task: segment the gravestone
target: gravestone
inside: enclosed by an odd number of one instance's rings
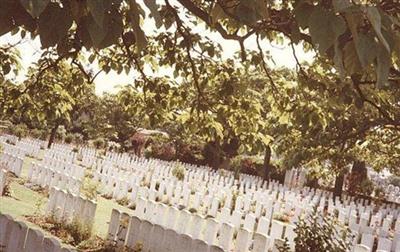
[[[25,251],[28,252],[36,252],[40,251],[42,247],[42,243],[44,238],[44,235],[40,230],[34,229],[29,228],[25,244]]]

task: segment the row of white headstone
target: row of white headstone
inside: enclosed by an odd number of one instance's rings
[[[37,139],[24,139],[20,141],[18,141],[15,146],[21,149],[25,152],[25,155],[28,155],[32,157],[38,157],[40,152],[40,150],[43,145],[43,141],[35,140]]]
[[[286,224],[282,222],[273,220],[271,224],[270,219],[265,217],[261,217],[257,224],[255,215],[249,214],[245,215],[244,222],[241,213],[235,212],[231,215],[229,209],[224,208],[223,215],[216,218],[201,215],[197,213],[192,213],[187,210],[179,210],[175,207],[145,199],[139,198],[134,212],[134,216],[176,231],[177,233],[188,235],[194,239],[204,240],[210,245],[217,245],[229,252],[232,248],[240,252],[248,251],[250,247],[254,247],[252,251],[261,252],[274,247],[275,241],[283,238],[287,238],[293,250],[294,248],[294,239],[296,235],[294,231],[295,226]],[[233,235],[237,231],[237,238]],[[243,223],[238,225],[234,223]]]
[[[140,218],[128,214],[115,209],[113,209],[110,221],[107,238],[107,243],[115,246],[119,248],[127,247],[132,249],[141,247],[141,251],[164,252],[223,252],[224,250],[217,246],[208,244],[204,241],[199,239],[193,239],[188,235],[179,233],[172,229],[165,228],[162,226]]]
[[[129,183],[127,182],[123,183],[125,182],[119,183],[116,179],[116,182],[111,181],[111,188],[114,184],[116,185],[114,189],[115,189],[113,195],[117,195],[117,198],[123,197],[123,196],[127,191],[129,187]],[[154,200],[154,195],[158,195],[152,189],[148,190],[145,187],[144,189],[140,188],[138,189],[133,186],[132,189],[132,197],[130,197],[134,202],[137,197],[138,191],[142,192],[139,192],[139,196],[145,195],[149,195],[149,199]],[[340,204],[337,204],[336,206],[332,204],[333,208],[330,210],[338,209],[344,205]],[[321,210],[325,207],[326,200],[324,197],[324,200],[320,200],[320,204],[321,202],[322,204]],[[174,192],[173,196],[176,196],[175,191],[174,189],[170,190],[167,189],[167,191]],[[123,191],[123,193],[114,193],[117,191]],[[331,202],[334,202],[332,198],[329,198]],[[101,177],[101,175],[97,175],[97,177]],[[161,183],[159,187],[163,187]],[[183,202],[187,202],[187,200],[183,200]],[[250,204],[243,204],[248,206]],[[152,188],[151,184],[149,188]],[[147,190],[150,193],[146,193]],[[244,207],[244,210],[246,210],[246,207]],[[178,200],[172,200],[174,201],[172,202],[176,201]],[[336,200],[337,202],[335,203],[340,203]],[[211,213],[210,215],[215,215]],[[133,195],[136,193],[136,196]],[[108,171],[109,173],[109,168]],[[122,186],[119,185],[124,185]],[[178,193],[179,195],[179,190]],[[240,205],[242,204],[237,204]]]
[[[7,252],[37,252],[41,251],[46,252],[69,252],[76,251],[75,249],[67,247],[63,247],[59,241],[55,238],[46,236],[42,231],[29,227],[23,222],[15,220],[9,215],[5,215],[0,213],[0,251]]]
[[[18,177],[22,176],[21,175],[23,163],[23,158],[17,156],[5,151],[4,150],[1,154],[0,152],[0,162],[1,166],[6,168],[8,171],[12,172]]]
[[[359,243],[358,242],[353,245],[360,244],[369,249],[368,251],[372,251],[374,247],[376,242],[377,242],[377,250],[382,252],[384,251],[388,252],[392,251],[396,252],[400,251],[400,243],[397,239],[397,242],[393,242],[393,241],[387,238],[379,237],[376,240],[376,237],[372,234],[365,233],[361,235],[361,239]]]
[[[92,226],[94,219],[97,206],[97,203],[93,201],[72,193],[68,193],[67,191],[54,187],[50,189],[49,199],[46,208],[46,214],[49,216],[55,216],[56,221],[69,223],[75,220],[87,225]]]
[[[378,208],[368,202],[355,202],[349,197],[343,201],[333,197],[331,193],[307,188],[300,189],[294,188],[288,188],[272,181],[267,183],[257,176],[240,175],[239,180],[235,180],[232,173],[228,172],[221,174],[206,167],[197,167],[185,164],[181,164],[185,169],[185,177],[183,181],[179,181],[172,175],[172,171],[176,164],[158,160],[148,160],[123,154],[109,153],[105,159],[98,159],[95,163],[95,179],[102,181],[106,192],[118,199],[128,197],[135,205],[140,197],[153,201],[157,198],[167,198],[174,205],[183,204],[187,209],[195,208],[198,213],[208,214],[226,222],[227,213],[234,210],[229,219],[236,229],[240,229],[244,219],[254,217],[259,220],[254,226],[260,226],[261,217],[265,217],[271,224],[273,214],[277,212],[294,210],[296,217],[314,206],[318,206],[321,211],[327,206],[329,212],[339,211],[339,220],[345,224],[361,224],[365,223],[364,219],[368,219],[369,224],[376,223],[377,215],[382,217],[376,226],[369,227],[374,230],[379,229],[383,230],[382,226],[393,229],[394,223],[397,223],[399,208],[393,205],[385,205]],[[52,151],[52,158],[72,156],[72,148],[60,145]],[[233,206],[233,194],[237,195],[234,209],[224,209]],[[364,229],[359,231],[361,238],[364,233],[368,233],[370,229]],[[64,161],[75,162],[74,158],[64,158]],[[368,211],[368,218],[360,215]],[[224,202],[224,207],[220,208],[220,202]],[[398,232],[396,224],[394,228]],[[358,217],[355,222],[354,216]]]
[[[61,172],[42,165],[35,162],[32,162],[29,168],[28,173],[28,181],[36,185],[38,185],[44,188],[47,187],[47,188],[56,187],[66,190],[71,191],[69,192],[77,194],[80,192],[80,188],[82,183],[82,181],[73,176],[71,176],[67,173]]]
[[[79,179],[83,178],[85,172],[85,168],[77,164],[70,161],[67,161],[58,156],[52,157],[50,157],[46,155],[40,163],[40,164],[45,166],[50,167],[54,170],[73,176]]]

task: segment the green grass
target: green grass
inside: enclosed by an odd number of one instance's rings
[[[43,211],[46,203],[47,203],[47,198],[40,194],[27,188],[26,187],[15,182],[12,182],[10,187],[11,193],[11,197],[0,197],[0,212],[9,214],[15,217],[21,217],[24,215],[31,215],[35,214],[35,211]],[[41,201],[42,203],[38,209],[38,205]]]
[[[3,213],[9,214],[15,218],[23,220],[25,215],[33,215],[39,212],[44,214],[45,209],[48,199],[43,196],[43,195],[13,181],[10,186],[11,192],[11,197],[0,197],[0,212]],[[93,232],[101,237],[105,238],[108,230],[108,223],[111,217],[112,208],[115,208],[131,214],[133,211],[116,203],[115,201],[106,199],[98,196],[96,214],[94,220]],[[21,177],[26,178],[28,171],[29,163],[35,159],[25,158]]]

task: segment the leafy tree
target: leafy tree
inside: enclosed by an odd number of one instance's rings
[[[398,144],[399,129],[397,125],[399,116],[398,96],[392,93],[398,94],[398,89],[378,91],[367,85],[358,87],[354,90],[350,88],[348,83],[338,80],[335,73],[326,69],[329,65],[321,63],[312,65],[308,70],[313,72],[314,79],[313,83],[308,79],[300,79],[287,98],[280,100],[284,105],[288,117],[285,136],[280,141],[277,146],[277,150],[285,167],[298,167],[305,164],[317,177],[330,177],[333,173],[336,177],[336,193],[340,194],[343,183],[343,178],[350,165],[367,159],[377,171],[389,167],[394,173],[398,172],[393,162],[398,162],[398,155],[392,153],[399,153]],[[378,151],[379,148],[390,148],[390,152],[385,155]]]
[[[220,34],[223,39],[237,41],[241,48],[241,59],[246,60],[245,41],[256,37],[263,41],[278,42],[285,40],[291,43],[302,43],[305,48],[313,48],[320,56],[327,56],[342,78],[361,74],[365,82],[373,82],[380,88],[387,86],[400,75],[399,68],[400,41],[399,28],[399,8],[396,1],[365,1],[361,3],[345,0],[320,1],[302,0],[291,1],[239,0],[200,1],[178,0],[173,5],[167,0],[158,2],[151,0],[138,4],[135,0],[88,1],[63,0],[59,2],[32,0],[23,0],[19,1],[7,0],[1,3],[1,24],[0,35],[20,29],[24,30],[23,38],[27,32],[39,35],[43,48],[56,47],[60,57],[73,57],[83,46],[87,49],[102,49],[114,45],[121,45],[121,40],[134,44],[136,52],[145,51],[151,36],[146,36],[141,26],[141,20],[153,20],[158,30],[158,36],[175,24],[174,34],[183,38],[182,48],[190,54],[196,50],[195,45],[199,35],[195,36],[191,28],[201,23],[212,31]],[[212,46],[206,49],[212,54]],[[243,35],[239,34],[240,29]]]
[[[28,71],[28,79],[14,92],[18,93],[17,98],[13,103],[9,112],[13,112],[12,114],[14,122],[22,122],[33,128],[51,128],[49,143],[49,148],[56,137],[57,130],[60,125],[66,125],[71,122],[72,115],[82,103],[84,104],[86,95],[94,91],[94,86],[87,83],[82,75],[80,70],[69,65],[65,62],[61,62],[55,67],[50,70],[44,71],[38,74],[42,66],[48,64],[47,61],[51,60],[50,52],[46,51],[41,59],[32,67]]]

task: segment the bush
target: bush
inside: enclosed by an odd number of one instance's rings
[[[11,130],[12,134],[13,134],[19,138],[19,139],[23,138],[27,136],[28,130],[27,126],[24,124],[19,124],[15,126],[12,126]]]
[[[344,229],[340,231],[335,229],[336,221],[332,216],[328,215],[325,216],[318,212],[317,208],[314,208],[313,212],[304,219],[302,217],[297,224],[295,231],[297,235],[294,241],[295,243],[295,251],[309,252],[332,251],[341,252],[350,251],[351,241],[351,235],[349,229]]]
[[[66,135],[64,139],[64,142],[68,144],[71,144],[73,142],[74,136],[74,135],[69,133],[69,134]]]
[[[129,199],[126,197],[124,197],[120,199],[115,201],[120,205],[124,206],[128,206],[129,204]]]
[[[90,225],[83,223],[76,219],[74,219],[71,223],[67,224],[66,224],[65,228],[69,234],[70,234],[73,239],[74,243],[73,245],[77,245],[81,243],[83,241],[88,240],[91,236],[91,229]]]
[[[43,137],[44,133],[44,131],[39,129],[34,129],[30,131],[30,136],[34,138],[41,139]]]
[[[93,144],[96,149],[100,149],[105,147],[105,142],[104,138],[98,138],[94,140],[93,143]]]
[[[176,150],[175,159],[179,160],[183,162],[188,163],[200,165],[204,165],[204,158],[202,154],[202,148],[200,145],[190,144],[181,143],[176,145]]]
[[[65,138],[66,134],[66,130],[64,126],[62,125],[58,127],[56,133],[56,138],[60,140],[63,140]]]
[[[81,243],[89,239],[92,234],[92,230],[91,225],[81,221],[77,219],[74,219],[69,223],[55,219],[55,216],[51,215],[51,216],[34,215],[32,216],[26,216],[27,220],[37,225],[43,229],[47,231],[53,235],[59,238],[65,243],[70,244],[74,246],[78,246]]]
[[[77,143],[78,144],[82,144],[84,139],[84,136],[82,134],[78,133],[74,133],[73,136],[74,140],[73,138],[73,142]]]
[[[178,164],[173,168],[172,173],[172,175],[176,177],[177,179],[181,181],[183,180],[185,175],[185,171],[184,167],[180,164]]]
[[[101,185],[97,182],[95,182],[88,177],[85,177],[83,180],[82,185],[80,190],[83,195],[88,199],[92,200],[96,200],[98,193],[99,185]]]
[[[245,156],[239,155],[232,159],[231,166],[231,168],[236,174],[243,173],[251,175],[260,175],[262,171],[263,164],[263,160],[260,158],[256,156]]]
[[[148,158],[155,158],[167,161],[170,161],[175,160],[176,151],[173,145],[169,143],[152,143],[150,149],[145,149],[145,156]]]

